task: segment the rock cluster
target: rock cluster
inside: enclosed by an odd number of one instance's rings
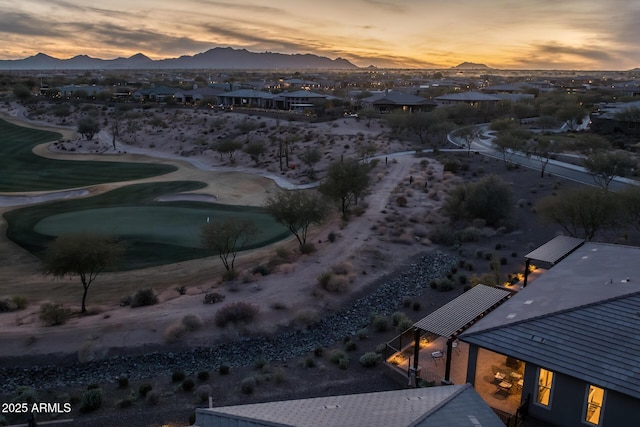
[[[131,379],[147,378],[170,374],[174,369],[186,369],[192,371],[215,369],[223,363],[232,367],[249,365],[259,357],[272,361],[283,361],[306,354],[317,347],[329,346],[347,336],[354,335],[359,330],[367,326],[372,314],[389,314],[397,308],[403,298],[421,294],[432,280],[446,275],[457,260],[450,255],[439,252],[431,252],[416,257],[404,266],[399,267],[396,271],[377,280],[371,292],[339,311],[326,313],[318,322],[303,330],[290,328],[269,336],[247,336],[231,342],[216,343],[210,346],[190,348],[177,352],[154,352],[138,355],[115,356],[106,360],[59,365],[33,366],[27,368],[7,367],[0,369],[0,394],[8,393],[20,386],[31,386],[37,389],[45,389],[94,383],[115,382],[120,375],[125,374]]]

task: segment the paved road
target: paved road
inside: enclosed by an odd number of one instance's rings
[[[593,186],[597,186],[592,177],[584,167],[551,159],[548,164],[545,170],[545,174],[550,174],[587,185]],[[479,152],[480,154],[503,160],[502,153],[493,147],[492,142],[493,138],[488,129],[488,123],[474,126],[480,130],[479,135],[471,144],[471,150]],[[534,156],[530,157],[518,152],[512,152],[511,162],[540,172],[543,163]],[[630,185],[640,185],[639,181],[626,178],[617,177],[609,184],[609,189],[613,191],[620,191],[626,188]],[[448,135],[448,139],[452,144],[463,147],[465,146],[461,139],[455,136],[455,130]]]

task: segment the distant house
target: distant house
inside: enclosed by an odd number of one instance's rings
[[[274,95],[270,93],[266,92],[249,89],[242,89],[233,91],[220,93],[218,96],[219,103],[225,106],[233,106],[257,108],[274,108]]]
[[[459,427],[475,426],[490,427],[504,427],[504,424],[469,384],[442,387],[424,388],[313,398],[202,409],[197,409],[195,425],[199,427],[311,427],[327,426],[372,427],[421,427],[436,426]]]
[[[174,93],[174,97],[176,102],[183,103],[196,103],[204,101],[209,101],[217,103],[217,99],[220,94],[224,93],[224,91],[218,88],[206,87],[202,88],[198,88],[195,84],[194,88],[190,90],[179,90]]]
[[[592,130],[599,133],[610,134],[620,133],[630,135],[640,135],[640,101],[635,101],[624,103],[609,103],[600,105],[597,111],[590,115]],[[630,111],[637,111],[639,114],[623,114]]]
[[[590,242],[579,245],[569,242],[569,255],[557,253],[558,245],[550,245],[548,249],[538,250],[535,257],[557,260],[554,266],[526,287],[479,320],[460,335],[460,341],[469,344],[467,379],[477,389],[490,378],[499,393],[519,397],[521,409],[531,419],[557,426],[620,426],[634,424],[640,417],[640,263],[640,248]]]
[[[153,87],[138,90],[133,93],[134,100],[139,101],[148,101],[161,102],[174,97],[175,93],[180,90],[178,89],[165,86],[151,86]]]
[[[487,111],[493,110],[498,103],[501,102],[501,98],[497,96],[474,91],[470,91],[468,92],[464,92],[444,95],[436,97],[435,100],[439,105],[448,106],[460,104],[467,104],[480,110]]]
[[[362,109],[373,109],[381,113],[389,113],[398,110],[409,112],[427,111],[435,108],[435,104],[428,99],[418,96],[395,90],[381,92],[361,100]]]
[[[275,107],[279,109],[300,112],[309,109],[314,109],[323,106],[331,97],[325,94],[321,94],[306,90],[299,90],[291,92],[285,92],[275,95],[274,100]]]

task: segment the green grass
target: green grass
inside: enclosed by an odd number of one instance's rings
[[[156,164],[113,162],[55,160],[38,156],[32,153],[33,147],[43,143],[56,141],[62,137],[59,133],[47,131],[31,129],[15,125],[0,119],[0,192],[46,191],[80,187],[109,182],[140,179],[169,173],[176,170],[175,166]]]
[[[200,227],[205,224],[207,215],[213,221],[229,216],[252,219],[261,233],[257,239],[244,249],[259,247],[283,239],[289,235],[288,229],[276,223],[264,209],[244,206],[232,206],[198,202],[154,202],[161,195],[195,190],[204,187],[204,183],[177,181],[164,183],[137,184],[117,189],[95,197],[55,202],[13,210],[4,214],[8,224],[7,237],[38,257],[43,258],[47,246],[57,235],[82,230],[114,234],[127,243],[127,252],[118,265],[117,270],[129,270],[177,262],[216,254],[199,246]]]

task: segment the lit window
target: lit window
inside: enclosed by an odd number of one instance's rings
[[[599,425],[600,423],[603,403],[604,401],[604,389],[591,385],[589,387],[589,392],[587,397],[587,401],[585,419],[589,423],[595,425]]]
[[[549,406],[553,380],[553,372],[542,368],[540,368],[538,378],[538,391],[536,397],[536,402],[540,404],[545,406]]]

